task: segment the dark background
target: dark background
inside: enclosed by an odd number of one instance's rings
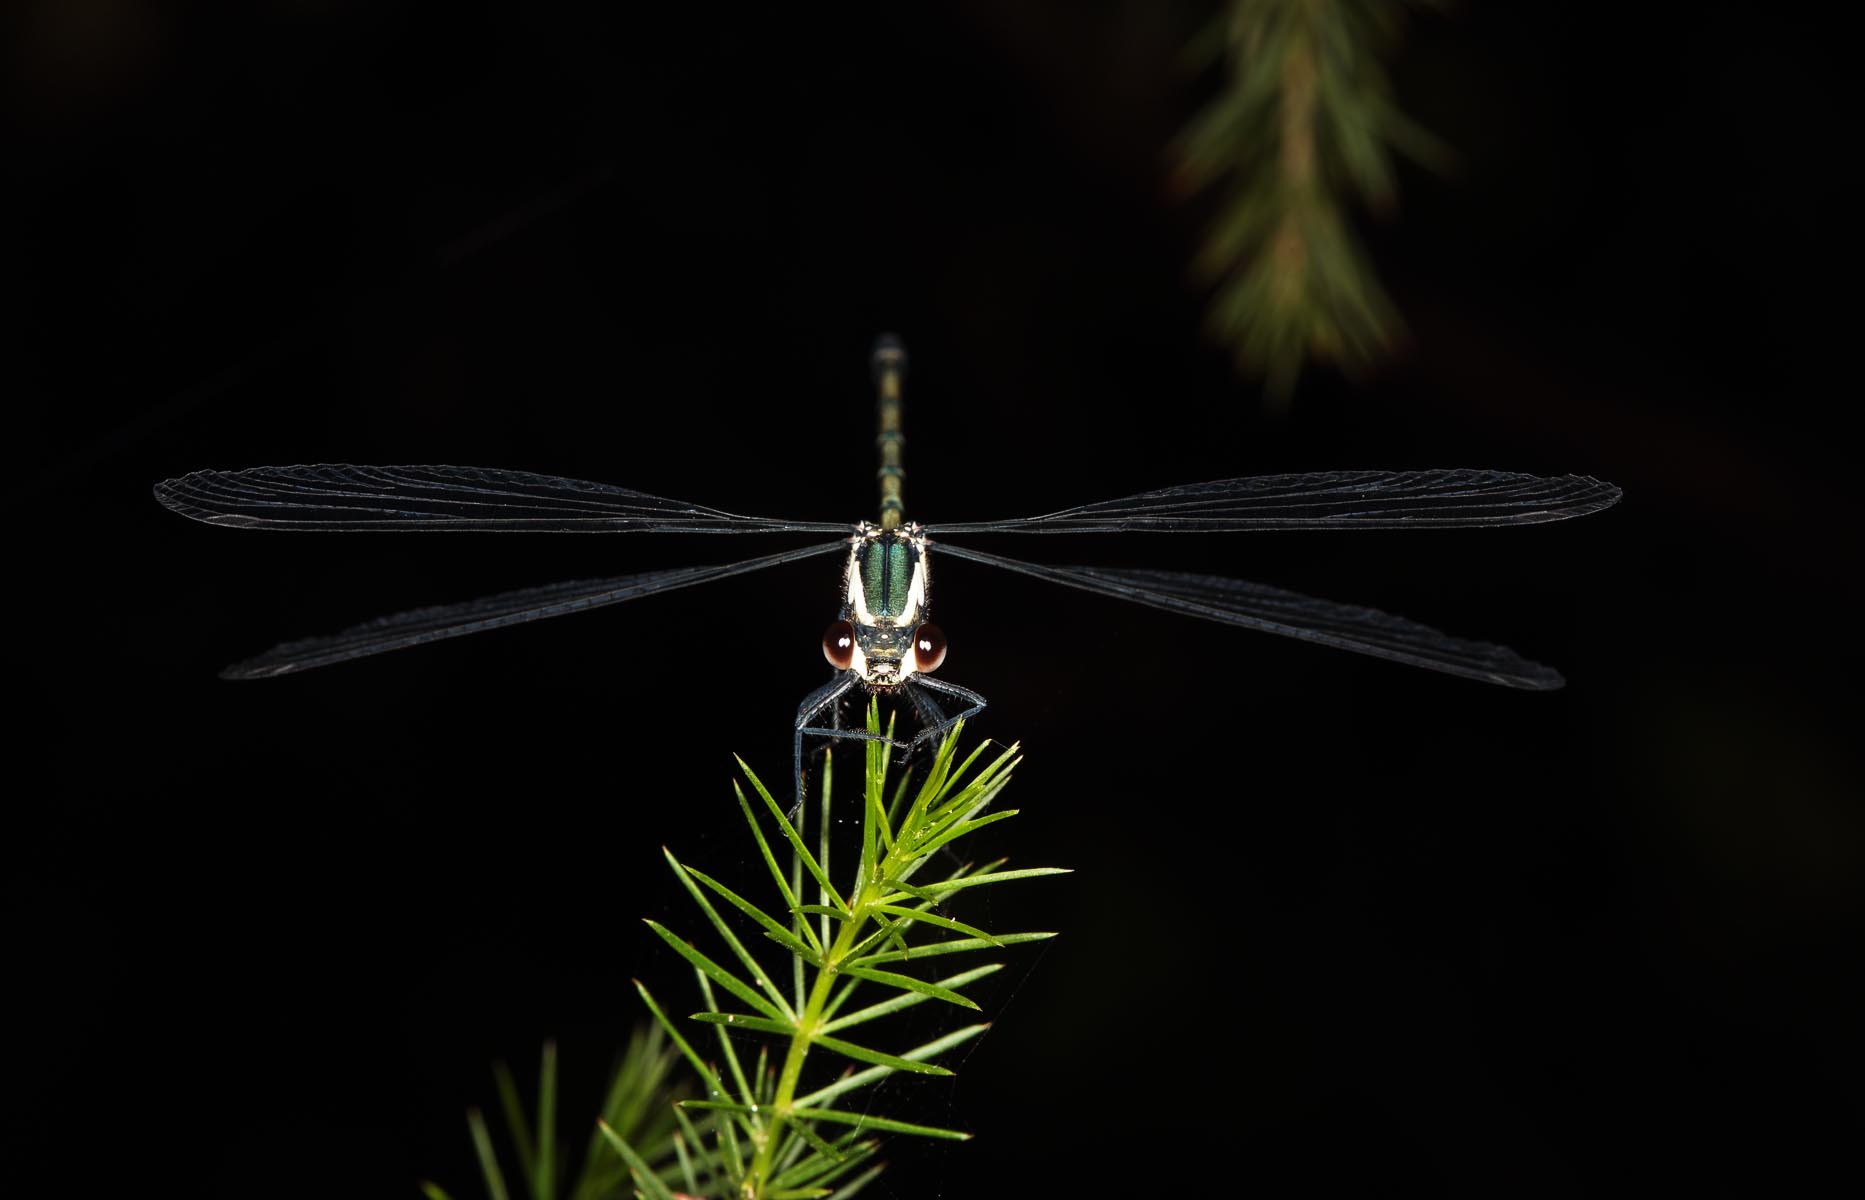
[[[983,835],[1017,863],[1077,867],[960,913],[992,926],[1061,929],[984,990],[996,1025],[946,1080],[892,1089],[885,1110],[977,1130],[967,1146],[894,1145],[878,1196],[1117,1194],[1295,1193],[1345,1183],[1520,1194],[1803,1183],[1859,1161],[1865,824],[1856,783],[1856,444],[1842,429],[1858,391],[1847,271],[1857,226],[1825,164],[1845,146],[1830,32],[1731,6],[1471,5],[1414,19],[1392,66],[1401,105],[1459,151],[1451,176],[1405,171],[1399,210],[1366,237],[1412,333],[1404,356],[1360,383],[1311,372],[1283,421],[1199,334],[1202,299],[1185,272],[1206,208],[1169,195],[1163,146],[1216,81],[1186,71],[1177,53],[1202,4],[987,2],[819,13],[783,6],[38,0],[4,18],[11,506],[7,883],[6,1176],[51,1193],[410,1196],[424,1174],[478,1195],[462,1110],[494,1099],[487,1064],[562,1039],[568,1125],[580,1125],[639,1009],[636,975],[687,1012],[687,978],[638,917],[698,930],[658,848],[728,875],[749,870],[729,754],[780,780],[795,700],[826,676],[815,638],[834,610],[829,561],[267,684],[220,683],[223,663],[383,612],[558,579],[724,560],[789,544],[749,540],[259,535],[195,526],[157,508],[149,484],[194,468],[313,461],[480,463],[597,479],[754,513],[854,521],[873,509],[868,344],[884,328],[908,339],[908,513],[931,521],[1020,514],[1185,481],[1272,470],[1453,465],[1599,474],[1628,493],[1611,513],[1553,527],[1467,533],[991,543],[1029,558],[1203,568],[1381,606],[1560,665],[1567,690],[1529,696],[1120,606],[947,560],[936,600],[954,649],[943,674],[992,698],[976,732],[1025,744],[1012,821]]]

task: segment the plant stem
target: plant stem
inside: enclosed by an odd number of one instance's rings
[[[784,1058],[772,1106],[771,1121],[765,1132],[747,1182],[747,1200],[762,1200],[768,1183],[782,1125],[788,1119],[804,1061],[814,1039],[838,975],[837,967],[857,942],[859,932],[865,924],[869,907],[880,899],[873,886],[878,880],[862,880],[859,892],[851,904],[851,916],[843,921],[833,943],[825,952]],[[885,879],[885,869],[877,863],[877,879]]]
[[[1317,66],[1310,37],[1305,31],[1291,35],[1282,71],[1283,101],[1279,155],[1287,204],[1270,250],[1277,267],[1271,294],[1276,307],[1291,314],[1309,301],[1307,264],[1308,250],[1302,219],[1303,210],[1314,200],[1316,162],[1315,117]]]

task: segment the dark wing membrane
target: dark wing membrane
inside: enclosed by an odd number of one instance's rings
[[[1619,488],[1587,476],[1568,475],[1551,477],[1481,470],[1428,470],[1420,471],[1357,471],[1259,476],[1183,485],[1022,519],[930,525],[933,534],[977,533],[1200,532],[1230,532],[1281,529],[1368,529],[1503,526],[1554,521],[1599,511],[1615,503],[1621,495]]]
[[[311,530],[407,530],[722,533],[761,532],[842,532],[847,524],[799,522],[742,516],[610,485],[517,471],[437,465],[376,467],[341,463],[225,470],[202,470],[154,485],[158,501],[186,517],[222,526]]]
[[[254,658],[230,666],[221,673],[224,679],[248,679],[273,677],[420,644],[609,605],[845,549],[845,542],[834,542],[724,565],[673,569],[592,581],[568,582],[508,592],[463,603],[418,609],[381,618],[332,635],[282,644]]]
[[[1417,623],[1369,608],[1336,603],[1241,580],[1165,571],[1032,564],[958,547],[943,546],[944,555],[980,562],[1069,586],[1215,622],[1273,633],[1490,683],[1531,690],[1555,690],[1565,683],[1558,671],[1522,658],[1507,647],[1453,637]]]

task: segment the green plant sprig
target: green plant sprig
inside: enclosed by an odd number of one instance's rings
[[[603,1132],[632,1170],[641,1196],[674,1200],[676,1184],[688,1195],[717,1194],[752,1200],[852,1196],[878,1173],[876,1132],[961,1140],[970,1134],[841,1107],[848,1095],[895,1074],[951,1075],[932,1059],[984,1032],[986,1023],[971,1023],[903,1052],[881,1049],[842,1035],[928,1000],[979,1011],[962,989],[1002,968],[996,961],[928,978],[897,965],[1049,938],[1047,931],[995,934],[938,911],[947,900],[969,889],[1065,872],[1057,868],[1002,870],[1002,863],[963,864],[949,855],[955,842],[1015,812],[985,813],[1007,784],[1020,758],[1015,745],[984,761],[985,744],[958,761],[959,726],[917,777],[905,772],[889,792],[890,744],[865,742],[860,841],[854,872],[844,888],[833,883],[831,854],[833,759],[824,762],[820,804],[788,814],[750,768],[739,762],[758,804],[737,784],[736,795],[780,903],[767,909],[666,851],[669,864],[724,948],[714,957],[657,921],[646,923],[693,968],[705,1009],[689,1018],[716,1033],[717,1057],[703,1057],[648,989],[636,983],[646,1005],[704,1084],[705,1098],[681,1102],[683,1123],[692,1114],[713,1122],[704,1144],[696,1125],[678,1143],[678,1163],[661,1165],[634,1150],[620,1132]],[[857,1067],[814,1089],[804,1085],[805,1068],[817,1050],[852,1062]],[[769,1037],[749,1070],[735,1034]],[[773,944],[788,954],[788,970],[770,968],[753,948]],[[868,730],[880,733],[878,705],[869,705]]]
[[[1004,870],[1002,860],[967,865],[951,855],[957,842],[1016,811],[986,812],[1008,783],[1020,757],[1015,745],[985,761],[985,743],[958,760],[960,725],[921,771],[899,771],[890,792],[891,744],[865,742],[859,849],[847,887],[833,884],[833,759],[825,759],[819,805],[788,814],[741,759],[751,794],[735,783],[734,792],[779,902],[766,908],[664,850],[667,861],[723,947],[710,955],[657,921],[646,923],[692,967],[703,1006],[690,1020],[713,1031],[717,1052],[708,1056],[641,983],[635,984],[654,1021],[631,1045],[611,1085],[596,1133],[570,1188],[569,1155],[556,1137],[556,1051],[545,1044],[534,1123],[527,1119],[512,1073],[501,1064],[494,1068],[509,1141],[529,1200],[606,1200],[631,1194],[651,1200],[852,1198],[879,1174],[877,1133],[964,1140],[969,1134],[844,1108],[846,1098],[895,1074],[951,1075],[933,1060],[976,1037],[988,1026],[973,1022],[898,1053],[844,1036],[930,1000],[978,1012],[964,989],[1003,968],[993,960],[954,971],[909,972],[910,964],[1052,937],[1042,932],[995,934],[938,910],[965,890],[1062,872],[1054,868]],[[488,1197],[512,1198],[487,1122],[476,1108],[467,1119]],[[813,1051],[854,1064],[818,1087],[803,1082]],[[687,1099],[672,1067],[683,1058],[697,1077],[704,1097]],[[756,1061],[748,1063],[736,1034],[759,1038]],[[428,1200],[451,1200],[437,1184],[422,1184]],[[867,729],[880,733],[878,705],[869,704]],[[789,960],[787,968],[774,967],[772,944]]]

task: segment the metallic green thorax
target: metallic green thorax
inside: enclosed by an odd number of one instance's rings
[[[909,543],[891,537],[864,543],[856,549],[864,592],[872,616],[893,620],[900,617],[907,601],[915,556]]]
[[[889,532],[899,526],[903,512],[902,489],[904,474],[902,463],[902,387],[906,366],[906,353],[895,338],[887,335],[878,343],[872,357],[878,396],[879,432],[877,438],[881,463],[878,473],[880,484],[879,526]]]

